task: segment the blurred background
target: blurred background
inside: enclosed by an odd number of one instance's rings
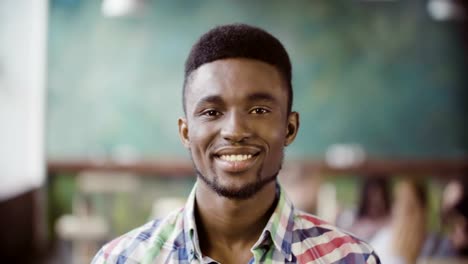
[[[294,109],[301,114],[301,127],[297,139],[287,150],[285,164],[279,180],[297,207],[320,216],[368,241],[376,248],[384,263],[463,263],[462,257],[468,256],[467,186],[468,172],[468,4],[460,0],[438,0],[246,1],[66,0],[1,0],[0,8],[0,254],[7,263],[88,263],[101,245],[113,238],[183,205],[195,179],[188,154],[180,143],[177,130],[177,118],[183,115],[181,99],[184,63],[192,45],[200,35],[217,25],[240,22],[262,27],[280,39],[288,51],[293,65]]]

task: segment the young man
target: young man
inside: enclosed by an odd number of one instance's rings
[[[186,62],[183,92],[183,102],[185,117],[179,119],[179,134],[184,145],[190,152],[197,174],[197,182],[188,199],[186,206],[163,219],[153,221],[105,245],[96,256],[92,263],[302,263],[381,263],[372,248],[363,242],[310,215],[297,211],[288,200],[276,180],[283,161],[284,148],[293,142],[299,127],[299,114],[291,110],[292,103],[291,66],[287,52],[277,39],[261,29],[241,24],[235,24],[217,27],[203,35],[193,47]]]

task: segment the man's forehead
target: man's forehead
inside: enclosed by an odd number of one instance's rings
[[[277,87],[285,85],[279,73],[275,67],[262,62],[246,59],[224,59],[205,64],[192,73],[189,80],[188,90],[190,90],[189,94],[207,93],[220,92],[219,90],[230,88],[235,88],[230,90],[234,92],[242,90],[245,93],[251,90],[253,94],[258,90],[264,90],[269,93]]]
[[[252,92],[244,94],[240,97],[239,98],[243,102],[247,103],[254,102],[261,102],[278,103],[279,100],[273,95],[271,93],[263,92],[252,91]],[[221,93],[204,94],[197,97],[196,98],[197,104],[204,104],[202,103],[211,104],[223,104],[225,103],[225,99],[223,96],[224,93],[220,92]]]
[[[213,74],[217,74],[222,73],[228,70],[232,71],[239,70],[247,70],[247,69],[251,71],[255,70],[259,70],[273,72],[279,75],[279,70],[274,66],[264,61],[251,58],[237,57],[230,57],[226,58],[220,59],[205,63],[201,65],[191,73],[191,76],[197,75],[201,73],[204,74],[208,73]],[[245,71],[246,74],[250,71]]]
[[[240,81],[256,83],[278,83],[282,82],[281,74],[274,66],[258,60],[243,58],[226,58],[203,64],[189,75],[189,80],[190,86],[197,88],[197,86],[204,85],[208,85],[212,83],[223,84],[230,81],[236,81],[237,84]]]

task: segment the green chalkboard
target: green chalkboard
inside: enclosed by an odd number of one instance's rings
[[[370,155],[380,157],[457,157],[467,154],[466,79],[464,72],[466,64],[456,22],[436,22],[429,17],[424,1],[217,1],[213,0],[191,1],[146,1],[146,7],[139,17],[111,18],[101,15],[101,1],[87,0],[54,0],[50,6],[48,62],[47,153],[49,158],[106,157],[110,155],[128,155],[147,158],[170,157],[186,157],[186,150],[180,145],[177,129],[177,118],[182,115],[181,94],[184,61],[193,42],[204,32],[216,25],[234,22],[243,22],[263,27],[278,37],[289,51],[293,63],[294,109],[301,113],[301,127],[297,140],[288,150],[289,157],[322,157],[329,145],[336,143],[360,143]]]

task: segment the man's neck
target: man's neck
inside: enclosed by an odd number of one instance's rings
[[[227,257],[226,253],[230,252],[236,254],[246,253],[250,256],[250,248],[255,244],[268,221],[274,209],[276,190],[275,181],[268,184],[251,198],[244,200],[229,199],[218,195],[209,187],[200,181],[196,191],[196,214],[197,228],[201,249],[203,253],[219,261]]]

